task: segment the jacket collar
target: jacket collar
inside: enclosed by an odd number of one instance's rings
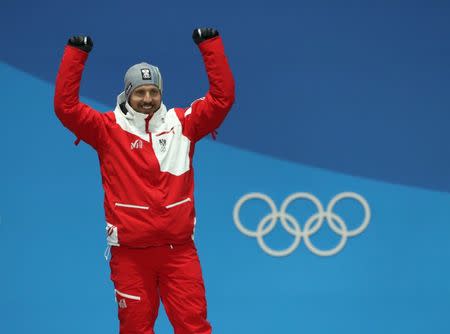
[[[116,113],[116,117],[121,116],[125,118],[129,126],[136,129],[139,133],[155,132],[159,131],[165,120],[167,112],[166,106],[162,103],[159,109],[149,118],[149,115],[137,112],[130,106],[126,100],[125,93],[123,92],[117,96],[117,102],[116,111],[121,111],[120,112],[120,116]]]

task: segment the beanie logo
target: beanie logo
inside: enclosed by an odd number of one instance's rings
[[[126,86],[125,94],[128,95],[129,95],[130,92],[132,87],[132,83],[129,83],[127,87]]]
[[[142,70],[141,68],[142,80],[151,80],[152,78],[151,79],[151,74],[150,69],[146,68],[143,68]]]

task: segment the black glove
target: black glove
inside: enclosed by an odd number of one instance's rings
[[[193,39],[196,44],[198,44],[206,40],[214,37],[219,36],[219,32],[215,29],[211,28],[196,28],[198,29],[194,29],[192,36]]]
[[[68,41],[68,45],[75,47],[88,53],[92,50],[93,46],[93,42],[90,36],[72,36]]]

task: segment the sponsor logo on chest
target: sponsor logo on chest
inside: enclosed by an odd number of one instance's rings
[[[141,149],[143,148],[143,144],[142,140],[138,139],[136,140],[135,141],[131,143],[131,150],[137,149]]]

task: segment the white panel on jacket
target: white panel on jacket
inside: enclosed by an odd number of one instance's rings
[[[182,133],[182,126],[174,110],[175,109],[170,109],[167,113],[165,124],[166,124],[165,130],[160,132],[152,133],[152,144],[154,152],[160,164],[160,170],[178,176],[188,171],[190,167],[190,159],[189,154],[191,141]]]
[[[108,245],[113,246],[119,246],[118,234],[118,230],[117,227],[107,222],[106,228],[107,240]]]
[[[114,111],[116,122],[123,130],[134,135],[139,137],[147,142],[151,141],[150,140],[149,138],[149,134],[145,132],[145,121],[142,121],[141,128],[137,127],[136,124],[135,120],[132,118],[130,119],[125,116],[121,110],[119,106],[118,105]]]

